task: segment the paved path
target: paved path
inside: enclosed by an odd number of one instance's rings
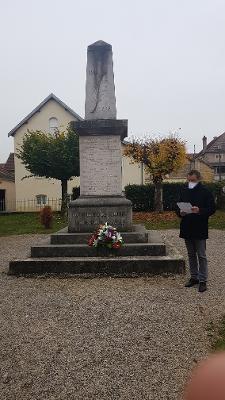
[[[213,230],[208,245],[210,267],[210,278],[209,291],[200,295],[196,289],[185,289],[183,285],[186,277],[117,278],[85,279],[52,277],[53,278],[17,278],[6,275],[9,260],[15,257],[23,257],[32,244],[45,240],[44,235],[29,235],[0,238],[0,305],[0,339],[1,369],[0,388],[1,398],[5,400],[49,400],[130,399],[177,400],[187,377],[193,365],[209,352],[209,340],[206,329],[209,322],[223,314],[225,306],[225,232]],[[161,232],[164,236],[179,247],[185,255],[184,242],[178,238],[178,232],[174,230]]]

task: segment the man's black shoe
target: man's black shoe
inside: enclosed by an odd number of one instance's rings
[[[185,285],[185,287],[189,287],[187,288],[192,287],[196,285],[199,284],[199,280],[191,278],[190,279]]]
[[[207,289],[207,287],[206,282],[200,282],[199,285],[199,292],[201,292],[201,293],[206,291]]]

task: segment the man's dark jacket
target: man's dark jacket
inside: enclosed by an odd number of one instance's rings
[[[214,198],[211,192],[203,185],[199,182],[193,189],[189,189],[186,184],[181,191],[179,202],[190,202],[193,206],[197,206],[200,210],[198,214],[188,214],[182,217],[180,225],[180,237],[186,239],[200,239],[200,240],[208,238],[208,219],[216,210]],[[179,210],[177,210],[177,214],[180,216]]]

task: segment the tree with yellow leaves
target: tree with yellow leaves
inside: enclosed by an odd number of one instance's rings
[[[167,175],[180,169],[185,164],[186,155],[185,142],[177,137],[170,135],[170,136],[156,139],[150,138],[140,139],[134,138],[132,142],[126,144],[124,151],[124,155],[129,157],[133,163],[143,163],[152,180],[155,187],[154,204],[154,209],[159,212],[163,212],[163,198],[162,183],[166,175]]]

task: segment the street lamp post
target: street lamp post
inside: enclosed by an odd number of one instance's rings
[[[218,169],[219,177],[219,181],[221,181],[222,180],[221,175],[221,146],[218,146],[219,160],[219,165]]]
[[[196,147],[194,144],[194,157],[193,155],[194,160],[193,158],[194,164],[194,168],[195,170],[196,160],[195,162],[196,152]]]

